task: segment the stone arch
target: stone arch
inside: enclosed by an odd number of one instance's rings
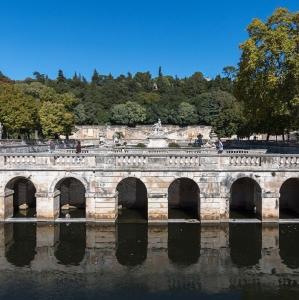
[[[75,174],[70,173],[68,174],[62,175],[55,178],[55,179],[51,184],[49,188],[49,193],[53,194],[56,190],[57,184],[63,180],[63,179],[68,178],[72,178],[76,179],[81,182],[81,183],[84,187],[86,192],[89,192],[89,187],[88,182],[84,177],[78,176]]]
[[[293,177],[294,178],[289,178],[285,181],[283,183],[280,188],[279,207],[279,217],[282,218],[299,218],[299,178]]]
[[[5,187],[5,197],[9,198],[5,202],[5,217],[36,217],[36,188],[34,184],[29,177],[21,176],[17,176],[9,180]]]
[[[54,192],[58,193],[60,213],[60,217],[66,217],[85,218],[86,214],[86,190],[85,186],[82,181],[74,177],[64,177],[57,182],[54,189]]]
[[[200,190],[198,184],[192,179],[186,177],[182,177],[176,179],[172,181],[168,188],[168,219],[200,219]]]
[[[230,199],[229,204],[230,218],[261,218],[262,214],[262,190],[259,183],[254,179],[250,177],[240,177],[235,180],[232,184],[230,188]]]
[[[119,182],[116,188],[118,205],[118,221],[125,220],[147,220],[148,216],[148,198],[147,189],[143,181],[138,178],[134,177],[126,177]]]

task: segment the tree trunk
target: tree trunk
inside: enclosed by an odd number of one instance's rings
[[[269,141],[270,134],[268,132],[267,134],[266,141]]]

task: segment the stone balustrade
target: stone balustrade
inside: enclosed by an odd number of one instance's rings
[[[299,168],[299,155],[254,153],[244,153],[237,150],[235,154],[233,150],[222,154],[212,153],[202,153],[198,150],[189,149],[187,150],[160,149],[156,150],[140,149],[104,149],[94,153],[79,153],[81,154],[59,152],[51,153],[30,153],[18,154],[14,153],[10,154],[0,154],[0,168],[30,168],[44,168],[45,166],[50,169],[62,167],[75,168],[93,168],[100,169],[139,168],[143,171],[147,169],[161,169],[182,170],[186,169],[197,170],[213,169],[218,171],[225,170],[233,170],[237,168],[244,168],[252,170],[294,169]]]

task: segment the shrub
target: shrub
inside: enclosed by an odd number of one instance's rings
[[[168,147],[173,148],[180,148],[180,145],[174,142],[170,142],[172,143],[169,143]]]
[[[138,143],[136,146],[136,147],[141,148],[146,148],[146,145],[143,143]]]

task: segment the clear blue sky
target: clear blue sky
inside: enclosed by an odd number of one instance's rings
[[[76,70],[88,78],[95,67],[102,75],[111,72],[114,76],[123,73],[149,70],[156,76],[158,66],[162,66],[164,74],[183,76],[190,75],[196,71],[201,71],[208,77],[212,77],[221,72],[224,66],[237,64],[239,56],[238,46],[247,36],[245,28],[254,17],[265,19],[278,7],[286,7],[293,11],[299,10],[299,0],[150,0],[81,0],[9,0],[1,1],[0,14],[0,70],[14,79],[22,79],[31,75],[35,71],[47,74],[51,77],[55,77],[59,68],[64,69],[66,76],[72,76]]]

